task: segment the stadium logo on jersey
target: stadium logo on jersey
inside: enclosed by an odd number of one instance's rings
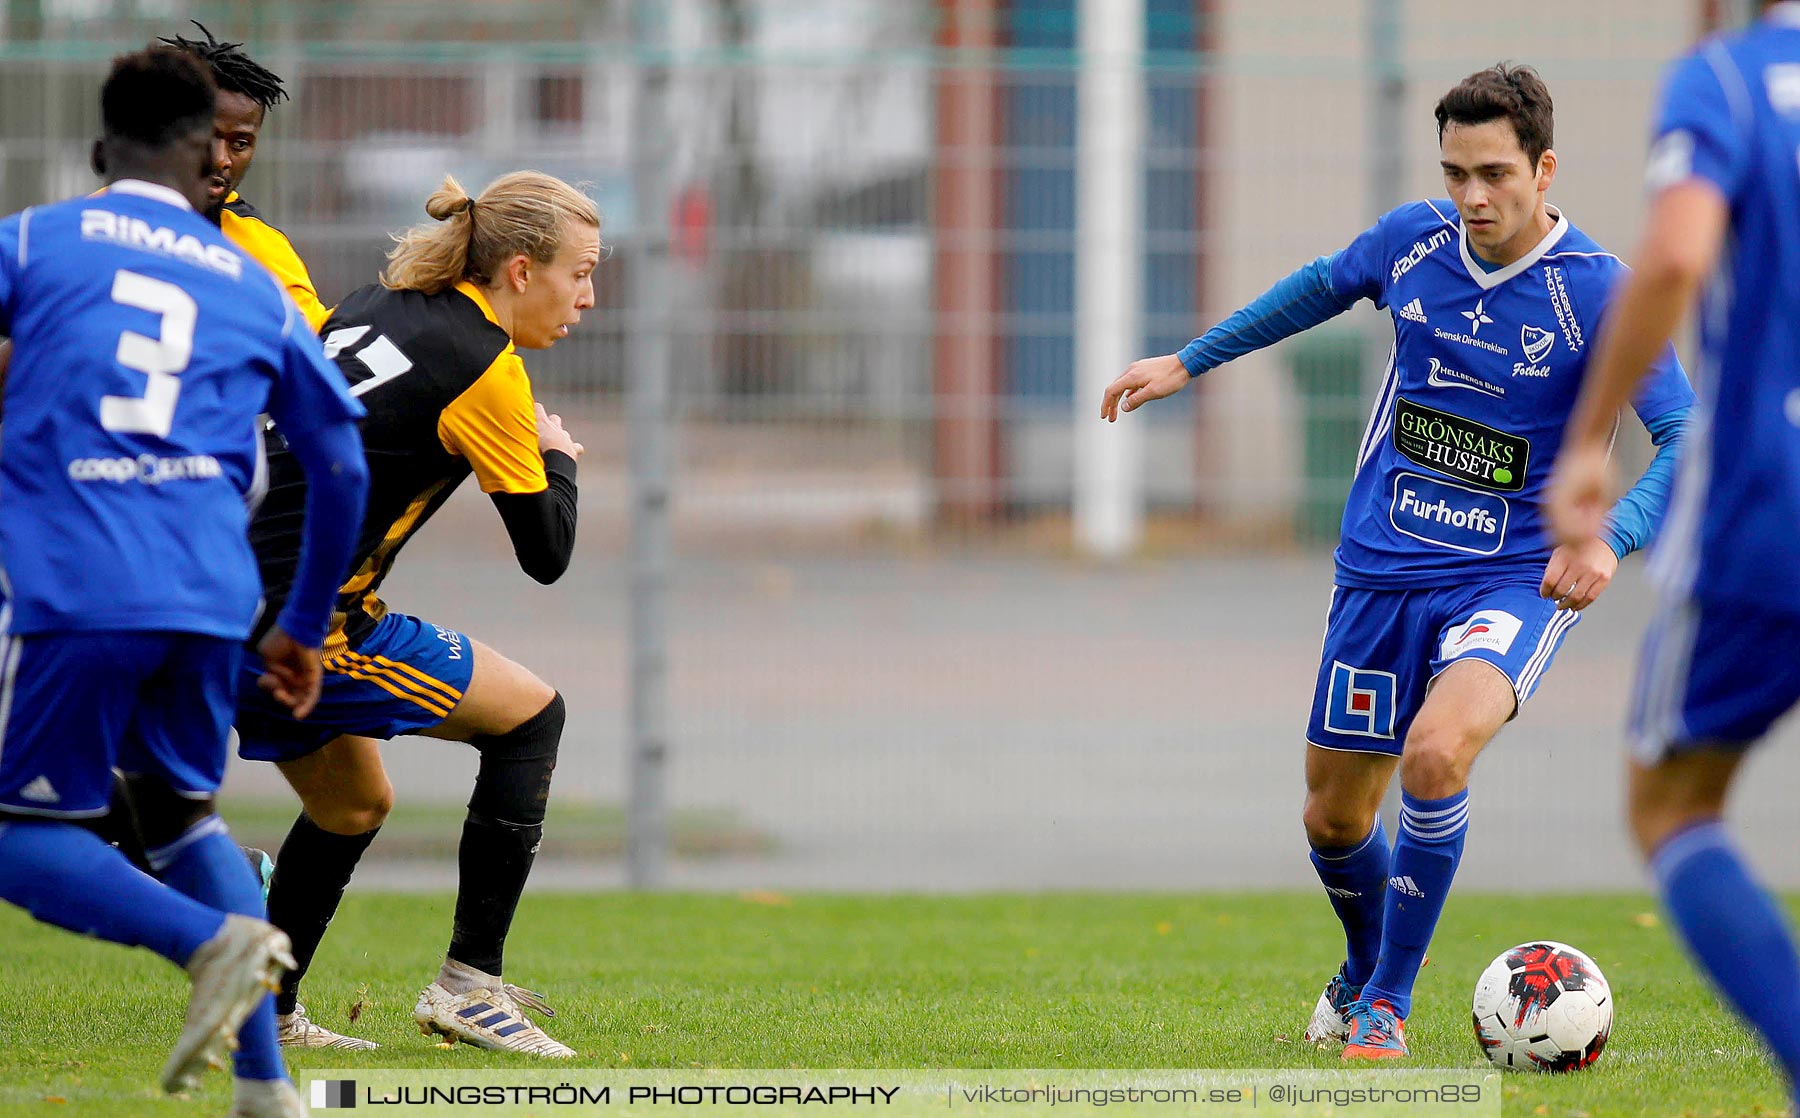
[[[1335,660],[1331,668],[1324,722],[1325,729],[1340,734],[1390,739],[1394,737],[1397,679],[1393,673],[1357,668]]]
[[[1399,397],[1396,403],[1392,435],[1395,448],[1410,461],[1453,478],[1505,492],[1518,492],[1524,488],[1530,452],[1530,441],[1461,417]]]
[[[1503,497],[1409,473],[1401,473],[1395,477],[1393,501],[1390,508],[1390,522],[1396,531],[1409,537],[1464,553],[1486,556],[1495,554],[1503,547],[1510,506]]]
[[[1478,300],[1476,307],[1471,311],[1459,312],[1471,322],[1470,331],[1470,337],[1477,336],[1481,325],[1491,324],[1494,320],[1484,312],[1484,300]]]
[[[1425,324],[1429,321],[1422,307],[1422,299],[1415,297],[1398,312],[1400,318],[1417,323]]]
[[[105,241],[125,247],[170,256],[235,279],[241,276],[242,260],[236,253],[222,245],[205,244],[192,234],[177,234],[167,227],[153,226],[142,219],[104,210],[83,210],[81,217],[81,237],[85,240]]]
[[[1438,358],[1428,358],[1430,367],[1426,383],[1432,386],[1470,389],[1495,398],[1504,398],[1507,392],[1503,386],[1493,385],[1471,374],[1445,366]]]
[[[1521,324],[1521,342],[1527,361],[1534,364],[1543,360],[1555,343],[1555,333],[1527,324]]]
[[[1485,648],[1503,654],[1508,652],[1522,628],[1522,619],[1507,612],[1498,610],[1483,610],[1467,621],[1449,630],[1442,641],[1439,659],[1450,660],[1476,649]]]
[[[1452,241],[1452,232],[1447,228],[1438,231],[1425,241],[1415,242],[1409,251],[1395,260],[1392,267],[1390,282],[1396,282],[1438,249]]]
[[[1568,293],[1566,275],[1559,266],[1545,266],[1544,271],[1547,291],[1557,318],[1558,325],[1571,351],[1578,354],[1584,348],[1584,339],[1580,324],[1574,313]]]
[[[1787,116],[1800,115],[1800,64],[1781,63],[1768,66],[1764,72],[1764,80],[1770,104],[1779,112]]]

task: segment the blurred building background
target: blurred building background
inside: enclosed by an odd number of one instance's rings
[[[202,22],[285,77],[294,100],[272,112],[244,195],[293,238],[328,303],[374,278],[388,243],[446,172],[472,188],[524,165],[589,185],[606,215],[598,310],[556,349],[527,356],[538,394],[583,441],[583,544],[570,577],[546,590],[519,576],[486,501],[463,493],[411,547],[387,589],[393,605],[466,630],[532,666],[569,694],[571,717],[556,806],[572,839],[543,877],[572,887],[623,880],[613,858],[631,782],[632,575],[629,386],[642,373],[639,330],[652,310],[669,320],[670,426],[666,782],[678,884],[908,888],[1305,885],[1312,879],[1299,829],[1301,736],[1330,578],[1328,551],[1390,327],[1368,307],[1205,378],[1193,390],[1141,413],[1147,530],[1129,560],[1098,563],[1070,542],[1077,423],[1097,422],[1098,400],[1076,399],[1077,89],[1082,65],[1077,0],[286,0],[9,0],[0,23],[0,203],[10,210],[90,189],[97,81],[112,53]],[[1500,22],[1445,0],[1144,0],[1138,353],[1169,352],[1312,256],[1337,250],[1394,202],[1441,192],[1431,105],[1463,75],[1504,58],[1537,65],[1556,95],[1559,174],[1550,198],[1599,241],[1625,254],[1641,211],[1639,164],[1661,65],[1736,8],[1733,0],[1515,0]],[[1618,716],[1647,594],[1632,571],[1575,634],[1533,708],[1496,745],[1475,783],[1483,823],[1464,875],[1488,886],[1632,887],[1638,881],[1618,827]],[[404,803],[456,803],[474,758],[442,743],[401,742],[387,753]],[[455,829],[420,806],[416,839],[394,838],[389,881],[437,881]],[[1796,774],[1774,756],[1742,811],[1750,826],[1777,825],[1779,806],[1754,797]],[[250,765],[233,776],[247,798],[279,796],[274,770]],[[1629,471],[1647,459],[1635,429],[1621,451]],[[667,128],[642,128],[651,95]],[[1775,876],[1800,884],[1799,855]]]

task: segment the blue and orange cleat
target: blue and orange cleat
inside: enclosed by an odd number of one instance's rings
[[[1408,1054],[1404,1033],[1404,1021],[1397,1016],[1391,1003],[1382,998],[1371,1001],[1358,999],[1347,1008],[1344,1015],[1348,1026],[1347,1044],[1342,1054],[1343,1060],[1379,1060],[1405,1058]]]
[[[1346,963],[1328,983],[1319,998],[1304,1034],[1305,1041],[1320,1047],[1333,1042],[1341,1043],[1345,1040],[1348,1030],[1344,1015],[1349,1006],[1359,998],[1363,986],[1348,984],[1345,975]]]

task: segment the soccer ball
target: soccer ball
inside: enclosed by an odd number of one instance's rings
[[[1484,971],[1473,990],[1473,1021],[1476,1038],[1488,1059],[1499,1068],[1563,1072],[1587,1067],[1601,1055],[1613,1025],[1614,1007],[1609,986],[1596,964],[1581,951],[1554,941],[1534,941],[1515,946],[1497,957]]]

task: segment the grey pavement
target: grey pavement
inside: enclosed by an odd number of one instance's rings
[[[1326,557],[1179,558],[1108,566],[1061,558],[933,554],[895,557],[685,559],[673,570],[670,797],[676,806],[726,809],[775,840],[771,853],[676,862],[669,885],[696,889],[958,890],[1292,888],[1314,883],[1300,828],[1302,736],[1330,584]],[[1465,888],[1576,890],[1641,888],[1644,881],[1621,828],[1622,711],[1636,642],[1652,599],[1635,562],[1574,631],[1534,700],[1483,756],[1474,773],[1472,831],[1458,884]],[[615,542],[589,546],[562,584],[539,588],[516,570],[491,512],[465,503],[412,545],[384,594],[391,606],[460,628],[531,666],[566,693],[570,714],[556,796],[614,802],[626,797],[626,574]],[[1790,725],[1752,763],[1733,811],[1766,874],[1782,887],[1800,887],[1792,801],[1800,760]],[[465,799],[476,758],[462,746],[407,738],[385,752],[401,798]],[[362,887],[444,887],[454,882],[453,866],[376,862],[358,877]],[[537,889],[613,888],[624,882],[619,864],[545,864],[534,879]],[[234,792],[274,793],[282,786],[272,767],[238,764],[231,777]]]

